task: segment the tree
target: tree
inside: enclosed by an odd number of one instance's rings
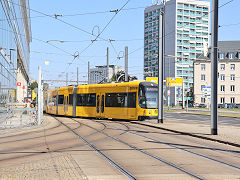
[[[122,69],[121,71],[118,71],[115,75],[114,73],[111,79],[113,81],[124,82],[125,80],[125,73]],[[137,77],[135,76],[128,76],[128,81],[138,80],[137,79]]]
[[[33,90],[38,87],[38,83],[35,81],[31,83],[29,87],[32,91]]]
[[[121,71],[118,71],[116,75],[116,81],[120,82],[124,82],[125,80],[125,73],[122,69]]]
[[[116,75],[115,72],[112,76],[111,81],[116,81],[117,79],[116,80]]]

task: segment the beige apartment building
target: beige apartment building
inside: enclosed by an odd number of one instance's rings
[[[218,104],[222,104],[220,105],[226,107],[226,104],[240,104],[240,41],[219,41],[218,45],[219,49],[218,75]],[[211,53],[206,60],[196,60],[194,64],[194,100],[195,104],[203,104],[210,105],[211,89],[211,63],[210,59]],[[202,58],[202,54],[199,58],[200,59]]]

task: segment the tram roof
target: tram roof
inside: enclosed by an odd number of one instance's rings
[[[104,87],[102,88],[111,87],[117,87],[132,86],[138,86],[141,82],[152,83],[147,81],[142,80],[138,80],[138,81],[125,82],[117,83],[113,83],[99,84],[79,85],[76,87],[79,88],[94,87],[92,88],[97,87],[95,88],[99,87]],[[66,86],[68,87],[63,87],[57,88],[60,90],[70,90],[74,88],[74,86]],[[55,91],[58,89],[50,89],[52,90],[48,90],[51,91]]]

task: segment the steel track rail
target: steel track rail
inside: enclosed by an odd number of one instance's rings
[[[119,142],[121,142],[121,143],[126,145],[133,149],[153,158],[162,162],[166,164],[179,170],[184,173],[189,175],[197,179],[201,180],[205,180],[206,179],[193,173],[178,166],[159,157],[145,151],[137,147],[123,141],[118,138],[114,137],[111,136],[106,133],[102,132],[99,132]],[[83,123],[80,124],[82,124],[97,131],[98,131],[97,129]]]
[[[117,169],[123,174],[130,179],[135,180],[137,179],[131,174],[124,169],[114,161],[106,155],[96,147],[85,139],[85,138],[80,135],[75,131],[61,121],[59,119],[55,118],[56,120],[66,127],[82,140],[83,142],[95,151],[103,157],[112,165]],[[104,133],[98,130],[93,128],[95,130],[99,132]],[[71,118],[74,121],[79,122],[75,120]]]
[[[176,130],[160,127],[148,124],[143,124],[139,122],[134,121],[133,123],[133,121],[129,121],[130,123],[135,124],[141,125],[146,127],[150,127],[152,128],[164,130],[170,132],[178,133],[179,134],[186,135],[197,138],[206,140],[216,142],[223,144],[225,144],[240,148],[240,144],[229,142],[222,140],[214,139],[212,138],[199,135],[186,132],[183,132]]]
[[[235,154],[240,154],[240,151],[233,150],[221,149],[218,148],[217,150],[223,150],[223,151]],[[196,144],[205,146],[205,144],[197,142],[193,142]],[[193,141],[188,140],[186,139],[182,139],[185,141],[192,143]],[[206,148],[210,150],[217,149],[213,147],[212,147],[210,148]],[[133,126],[136,128],[141,129],[140,127]],[[160,134],[163,134],[164,136],[164,133],[157,132]],[[169,135],[174,136],[172,134]],[[144,130],[146,130],[145,128]],[[229,145],[228,143],[227,145]]]
[[[176,149],[178,149],[188,153],[193,154],[197,156],[199,156],[205,159],[213,161],[224,165],[235,169],[240,170],[240,167],[224,162],[210,157],[206,156],[202,154],[191,151],[174,145],[171,145],[167,143],[162,142],[156,139],[152,138],[142,135],[132,132],[129,131],[125,133],[129,133],[139,137],[141,137],[145,139],[149,140],[162,144],[172,147]],[[121,130],[124,131],[124,129],[117,128],[116,127],[109,125],[113,128],[116,128],[117,130]],[[140,129],[142,128],[134,127]]]

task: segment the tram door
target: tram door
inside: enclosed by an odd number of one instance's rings
[[[104,114],[105,98],[104,94],[101,94],[101,107],[100,105],[101,117],[104,118],[105,117]]]
[[[98,95],[97,93],[96,102],[96,115],[97,113],[96,117],[99,118],[104,118],[104,113],[105,99],[105,95],[101,93],[99,93]]]
[[[68,110],[69,100],[69,96],[68,91],[65,91],[64,95],[65,93],[64,98],[64,114],[67,115],[68,115]]]
[[[96,117],[99,118],[100,118],[100,94],[101,93],[97,94],[96,101]]]

